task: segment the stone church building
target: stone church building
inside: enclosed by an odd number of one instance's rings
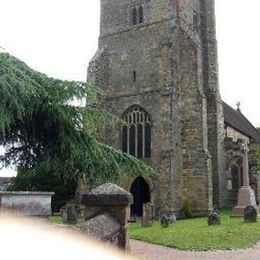
[[[158,212],[179,212],[184,201],[189,201],[193,209],[205,214],[214,206],[222,207],[232,203],[236,192],[232,190],[232,171],[239,175],[240,170],[239,161],[241,154],[239,146],[240,139],[259,141],[260,137],[255,128],[247,120],[247,128],[240,121],[243,114],[223,103],[220,96],[218,81],[217,43],[216,38],[214,0],[101,0],[101,14],[99,48],[89,65],[88,72],[88,82],[101,87],[105,92],[104,107],[110,112],[123,120],[124,124],[106,131],[105,138],[107,143],[149,163],[159,174],[151,178],[143,177],[128,180],[124,185],[135,196],[131,214],[142,215],[142,203],[151,201]],[[237,112],[242,116],[235,119]],[[236,176],[236,184],[240,177]],[[234,142],[237,146],[233,150]]]

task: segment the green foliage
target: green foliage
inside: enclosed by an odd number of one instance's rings
[[[256,242],[260,240],[260,228],[259,223],[255,223],[245,224],[243,218],[230,218],[231,211],[225,211],[221,213],[221,225],[213,226],[208,226],[207,222],[207,218],[200,218],[185,220],[179,220],[173,225],[166,229],[161,228],[160,223],[156,222],[151,228],[142,228],[140,223],[131,224],[130,229],[130,234],[131,238],[155,244],[177,248],[183,250],[193,250],[197,251],[216,250],[231,250],[248,248],[253,246]]]
[[[55,214],[49,217],[49,219],[52,223],[58,225],[63,224],[67,224],[69,223],[64,223],[63,221],[63,217],[58,213]],[[78,224],[85,222],[85,218],[81,216],[78,216],[77,223]]]
[[[252,150],[251,150],[249,155],[251,168],[252,171],[260,171],[260,148],[256,148]]]
[[[183,214],[185,218],[191,218],[192,216],[192,208],[190,202],[187,200],[186,199],[183,203],[182,210],[181,208],[181,213]]]
[[[59,224],[57,225],[62,224],[63,224],[63,218],[62,217],[58,215],[53,215],[55,216],[50,216],[49,218],[52,223],[55,224]]]
[[[51,172],[68,182],[83,176],[88,182],[103,181],[115,181],[127,174],[149,174],[153,171],[142,162],[130,156],[103,144],[98,141],[97,126],[101,122],[116,121],[113,117],[101,109],[97,104],[97,97],[103,93],[100,89],[81,82],[64,81],[50,78],[43,74],[30,69],[26,64],[6,53],[0,53],[0,93],[1,97],[0,110],[0,144],[6,147],[6,153],[0,159],[3,164],[7,165],[14,164],[20,168],[29,170],[33,176],[41,173]],[[83,108],[68,105],[74,98],[81,99],[87,99],[87,106]]]

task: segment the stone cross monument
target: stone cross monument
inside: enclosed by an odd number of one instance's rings
[[[256,201],[254,191],[250,186],[249,181],[249,169],[248,156],[249,148],[247,142],[245,141],[243,145],[244,154],[243,155],[243,186],[239,189],[238,200],[237,206],[233,209],[233,216],[236,217],[243,217],[244,215],[244,211],[247,206],[254,206],[256,209]]]

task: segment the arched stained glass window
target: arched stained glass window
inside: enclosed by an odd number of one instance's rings
[[[149,115],[144,109],[139,106],[135,105],[126,110],[122,117],[124,124],[121,131],[122,141],[122,151],[130,154],[138,158],[151,158],[151,120]]]

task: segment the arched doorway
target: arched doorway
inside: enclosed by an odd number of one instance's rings
[[[132,184],[130,191],[132,193],[133,197],[133,203],[131,206],[131,215],[134,216],[142,216],[143,212],[143,203],[150,202],[150,188],[148,184],[143,177],[139,177],[135,179],[135,180]]]

